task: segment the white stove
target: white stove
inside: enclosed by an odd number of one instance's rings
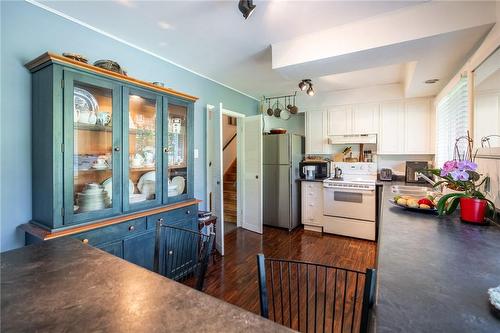
[[[342,178],[335,178],[331,177],[323,181],[324,187],[339,187],[357,189],[365,189],[374,190],[377,177],[377,168],[375,163],[362,163],[332,162],[331,169],[333,171],[336,167],[342,169]]]
[[[323,193],[323,213],[325,220],[324,231],[328,232],[352,237],[375,240],[376,198],[375,188],[376,189],[377,168],[375,163],[332,163],[331,170],[335,170],[335,167],[342,169],[342,178],[329,178],[323,181],[324,190]]]

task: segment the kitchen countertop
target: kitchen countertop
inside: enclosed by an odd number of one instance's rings
[[[61,238],[7,252],[1,253],[1,332],[8,332],[125,332],[291,332],[287,328],[237,307],[197,291],[70,238]]]
[[[323,179],[316,179],[312,180],[299,178],[298,177],[297,181],[302,182],[322,182],[327,178]]]
[[[402,183],[384,183],[382,201],[382,214],[379,233],[378,253],[377,302],[373,311],[371,330],[375,332],[500,332],[500,321],[490,311],[487,289],[500,285],[500,229],[497,225],[485,226],[478,226],[460,222],[458,212],[447,217],[407,211],[391,205],[388,200],[393,197],[389,186]]]

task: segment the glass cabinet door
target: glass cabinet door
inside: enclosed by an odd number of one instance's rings
[[[152,93],[136,89],[124,88],[124,101],[125,109],[129,111],[124,113],[129,116],[124,120],[124,138],[125,144],[128,148],[127,154],[124,159],[124,175],[123,184],[127,184],[124,188],[124,210],[132,209],[144,208],[161,202],[161,170],[158,172],[161,160],[156,157],[161,155],[161,138],[159,134],[158,129],[161,123],[161,97]]]
[[[109,81],[83,76],[70,72],[65,72],[65,145],[66,149],[65,154],[65,211],[74,218],[64,221],[70,223],[112,214],[120,210],[120,190],[119,186],[120,158],[120,115],[119,108],[120,104],[119,87]]]
[[[190,162],[188,148],[189,147],[188,136],[189,127],[188,120],[188,105],[180,103],[176,104],[169,102],[167,111],[168,117],[166,122],[167,134],[166,142],[167,160],[164,164],[166,175],[166,182],[169,186],[164,186],[167,198],[169,202],[174,202],[185,198],[188,192],[188,183],[189,179],[188,167]]]

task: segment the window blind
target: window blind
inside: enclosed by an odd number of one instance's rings
[[[453,159],[455,142],[458,137],[466,135],[469,128],[468,98],[467,77],[462,77],[452,90],[444,97],[440,100],[437,106],[437,119],[436,134],[437,142],[436,159],[437,167],[441,167],[444,162]],[[464,152],[467,148],[466,140],[462,140],[459,146],[460,152]]]

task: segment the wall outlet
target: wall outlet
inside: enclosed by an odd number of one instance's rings
[[[199,150],[198,149],[194,149],[194,157],[195,159],[199,158]]]

